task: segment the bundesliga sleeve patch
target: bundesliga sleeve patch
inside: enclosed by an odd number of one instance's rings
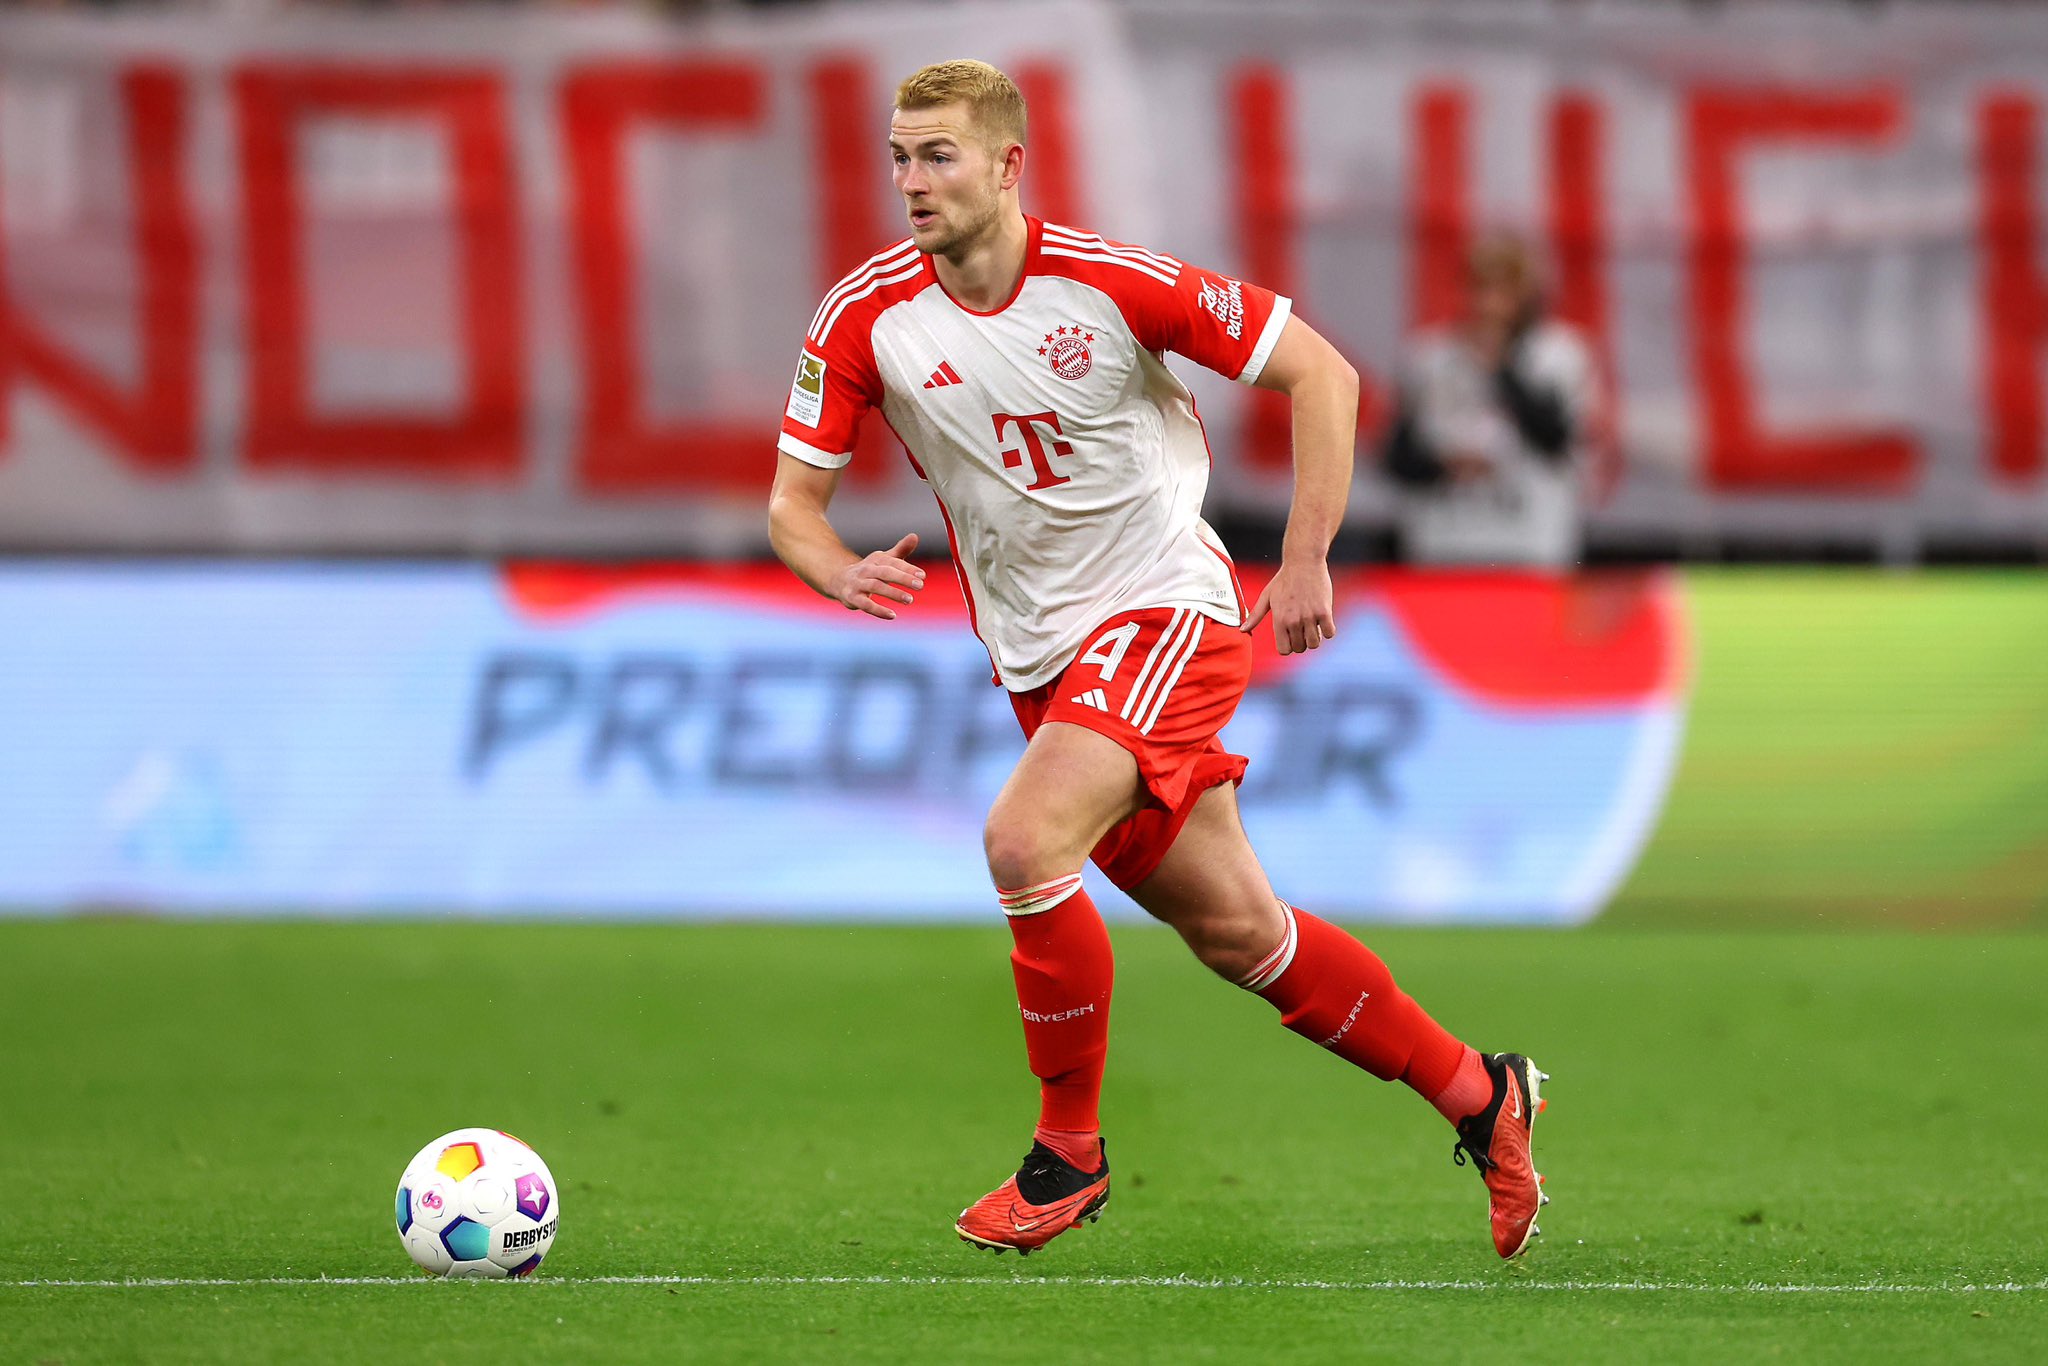
[[[787,417],[816,429],[822,417],[827,362],[803,350],[800,354],[799,362],[786,411]]]

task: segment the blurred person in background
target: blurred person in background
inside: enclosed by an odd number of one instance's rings
[[[1416,335],[1399,377],[1399,406],[1384,449],[1386,470],[1399,487],[1399,524],[1403,557],[1412,564],[1570,569],[1580,558],[1581,475],[1603,433],[1597,376],[1590,349],[1575,328],[1545,315],[1540,280],[1528,247],[1512,234],[1492,234],[1476,244],[1469,257],[1465,309],[1455,323]]]
[[[1030,740],[985,821],[985,856],[1014,941],[1012,969],[1041,1111],[1031,1147],[1017,1173],[961,1213],[955,1232],[979,1248],[1029,1253],[1103,1209],[1110,1177],[1098,1120],[1114,969],[1110,938],[1080,874],[1089,858],[1219,975],[1274,1005],[1285,1026],[1381,1081],[1402,1081],[1457,1128],[1454,1154],[1484,1177],[1495,1249],[1510,1258],[1528,1246],[1541,1196],[1529,1146],[1541,1075],[1522,1054],[1481,1055],[1435,1022],[1359,939],[1277,897],[1241,826],[1234,791],[1247,766],[1219,738],[1251,679],[1251,631],[1269,614],[1281,654],[1317,648],[1336,633],[1328,551],[1350,491],[1358,386],[1356,372],[1273,292],[1146,250],[1026,216],[1018,189],[1026,165],[1024,100],[1007,75],[984,63],[959,60],[919,70],[899,87],[888,140],[911,237],[878,253],[827,294],[809,326],[783,422],[769,521],[775,551],[812,589],[850,609],[891,621],[924,584],[913,535],[864,556],[842,542],[826,513],[866,412],[880,407],[942,505],[974,626]],[[1190,393],[1163,361],[1167,351],[1292,399],[1295,487],[1280,567],[1256,603],[1247,606],[1223,544],[1200,516],[1210,457]]]

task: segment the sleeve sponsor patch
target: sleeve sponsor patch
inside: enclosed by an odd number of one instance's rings
[[[1225,329],[1233,340],[1241,338],[1244,322],[1243,285],[1235,279],[1217,277],[1215,282],[1205,279],[1200,282],[1199,302]]]
[[[822,419],[827,362],[805,350],[801,353],[786,412],[787,417],[815,429]]]

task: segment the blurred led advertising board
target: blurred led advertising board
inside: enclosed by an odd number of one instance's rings
[[[981,820],[1022,742],[948,575],[895,624],[853,615],[810,594],[778,567],[17,562],[0,568],[0,903],[13,914],[112,908],[199,914],[519,913],[617,916],[984,919],[995,913],[979,846]],[[1546,578],[1372,571],[1339,579],[1339,637],[1316,653],[1282,659],[1263,636],[1253,686],[1226,738],[1253,761],[1242,795],[1247,824],[1282,895],[1328,913],[1402,920],[1575,921],[1593,915],[1629,870],[1663,803],[1681,737],[1687,670],[1678,582],[1665,574]]]

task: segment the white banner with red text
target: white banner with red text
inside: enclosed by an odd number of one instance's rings
[[[972,52],[1012,69],[1032,103],[1026,208],[1278,287],[1360,367],[1368,448],[1408,334],[1455,311],[1463,247],[1494,225],[1523,230],[1546,259],[1557,311],[1590,334],[1614,392],[1614,458],[1588,478],[1594,527],[1683,545],[1724,533],[1863,536],[1905,553],[1931,543],[2048,538],[2048,133],[2048,28],[2031,8],[1345,6],[1046,2],[820,6],[669,21],[642,12],[293,13],[228,24],[195,14],[0,15],[0,547],[23,548],[704,552],[757,548],[777,420],[804,324],[831,281],[904,232],[883,140],[893,81],[923,61]],[[1285,403],[1202,377],[1220,509],[1273,513],[1286,505]],[[838,510],[857,539],[939,529],[932,503],[878,422],[849,473]],[[1387,492],[1369,471],[1355,514],[1383,517]]]
[[[981,821],[1023,746],[1018,724],[968,624],[957,584],[939,575],[899,621],[884,623],[817,598],[780,569],[671,566],[166,563],[143,566],[43,561],[0,564],[0,914],[152,910],[189,915],[434,913],[987,920],[998,914],[982,855]],[[1678,581],[1662,573],[1559,578],[1385,572],[1339,576],[1339,638],[1314,652],[1281,658],[1261,633],[1251,688],[1223,738],[1252,761],[1240,795],[1246,825],[1281,894],[1330,915],[1416,921],[1578,922],[1595,914],[1627,874],[1657,820],[1677,760],[1689,674]],[[1103,904],[1136,914],[1098,878]]]

